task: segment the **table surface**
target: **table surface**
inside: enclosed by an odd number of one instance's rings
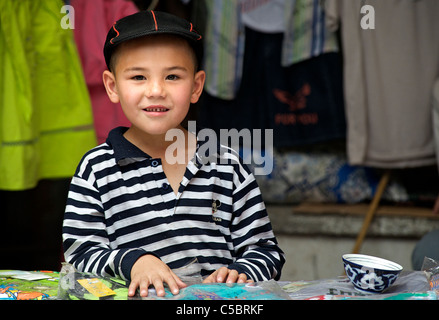
[[[357,300],[361,299],[372,300],[437,300],[436,292],[431,290],[425,273],[420,271],[403,271],[394,284],[384,292],[380,294],[368,294],[357,291],[346,277],[339,277],[330,279],[294,281],[265,281],[250,285],[200,284],[198,279],[194,279],[190,286],[181,290],[179,295],[173,297],[170,293],[164,298],[158,298],[154,293],[154,289],[150,290],[149,299],[196,300],[226,300],[230,299],[239,300],[279,300],[283,299],[302,300]],[[38,271],[0,270],[0,300],[127,300],[127,287],[124,281],[117,279],[100,278],[92,275],[87,275],[76,272],[68,277],[58,272],[48,271]]]

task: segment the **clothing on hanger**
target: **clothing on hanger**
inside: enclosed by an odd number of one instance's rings
[[[40,1],[23,1],[5,0],[0,2],[0,55],[1,59],[0,76],[0,136],[0,189],[9,190],[22,190],[35,187],[39,179],[50,178],[63,178],[73,176],[78,162],[86,151],[96,145],[90,102],[74,40],[72,29],[62,29],[60,22],[63,16],[59,9],[64,5],[63,0]]]
[[[434,82],[439,77],[439,21],[436,16],[439,11],[439,2],[435,0],[409,1],[403,0],[373,0],[363,1],[341,0],[327,0],[326,5],[329,26],[334,30],[340,26],[344,63],[344,84],[347,125],[347,149],[349,162],[354,165],[364,165],[383,168],[400,168],[430,165],[436,163],[432,125],[432,90]],[[373,8],[375,29],[362,29],[361,19],[366,17],[361,12],[361,7],[367,4]]]
[[[120,126],[130,126],[129,122],[126,118],[121,108],[120,103],[112,103],[109,99],[102,81],[102,72],[107,69],[103,54],[103,46],[108,31],[114,22],[125,16],[135,13],[139,10],[132,1],[120,0],[70,0],[71,4],[75,9],[75,25],[74,34],[92,105],[94,122],[97,139],[99,144],[104,142],[110,131],[114,128]]]

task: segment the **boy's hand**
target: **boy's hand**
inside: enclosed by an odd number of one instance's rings
[[[156,257],[152,255],[143,255],[134,264],[131,270],[131,282],[129,286],[128,295],[130,296],[134,296],[138,287],[142,298],[148,296],[148,288],[151,284],[154,286],[158,296],[165,296],[164,283],[167,283],[170,290],[174,295],[179,293],[179,289],[186,287],[187,285],[180,280],[178,276],[174,274],[170,268],[166,264]]]
[[[231,270],[225,267],[223,267],[215,271],[204,280],[203,283],[239,283],[254,282],[251,280],[247,280],[247,275],[243,273],[239,274],[237,270]]]

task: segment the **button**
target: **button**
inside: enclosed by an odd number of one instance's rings
[[[163,189],[166,190],[169,188],[169,184],[165,183],[163,183],[162,186]]]
[[[152,160],[151,163],[152,167],[157,167],[159,165],[159,161],[157,160]]]

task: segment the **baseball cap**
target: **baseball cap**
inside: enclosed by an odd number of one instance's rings
[[[202,36],[195,31],[192,24],[186,20],[165,12],[155,11],[140,11],[134,14],[125,17],[115,22],[108,32],[104,46],[104,55],[106,64],[109,70],[111,56],[118,45],[126,41],[149,35],[168,34],[179,36],[186,39],[193,48],[197,56],[198,61],[200,62],[201,42]]]

